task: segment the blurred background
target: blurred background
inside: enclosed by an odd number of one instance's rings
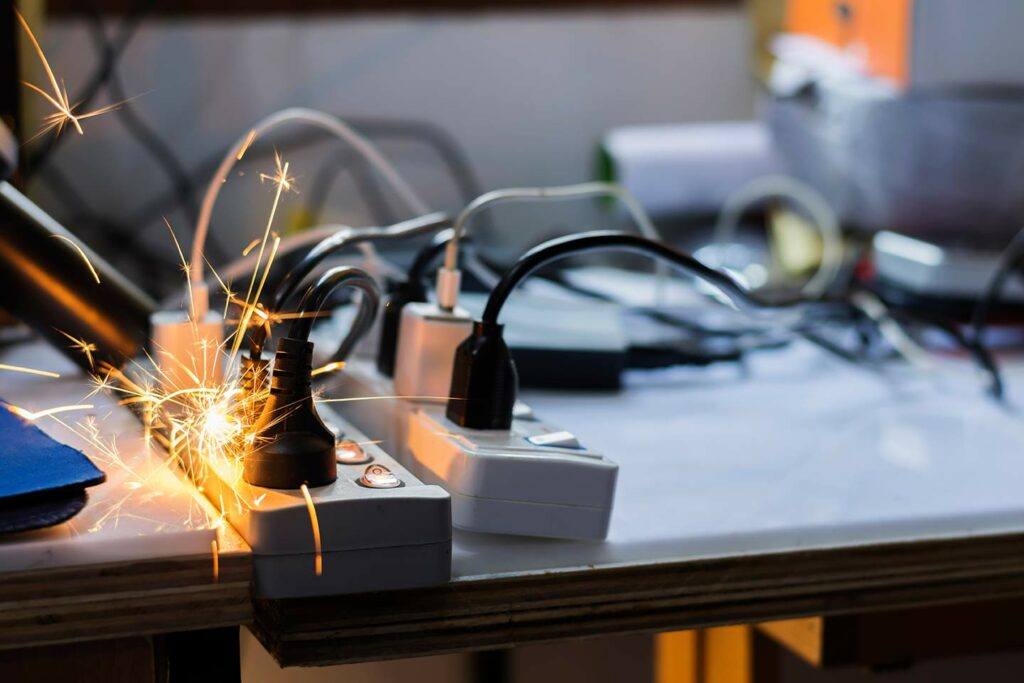
[[[380,144],[416,188],[437,207],[453,211],[484,189],[516,185],[564,184],[594,178],[602,136],[615,125],[751,118],[756,90],[749,70],[750,28],[741,2],[690,1],[651,3],[569,3],[364,2],[332,11],[331,2],[235,3],[66,2],[25,4],[51,61],[78,101],[99,80],[94,105],[135,97],[117,113],[96,119],[85,137],[40,138],[25,147],[22,168],[30,195],[65,224],[75,226],[97,249],[129,270],[138,265],[111,249],[118,234],[167,261],[169,244],[160,218],[165,215],[183,237],[188,235],[202,189],[227,146],[261,117],[287,106],[310,106],[344,117]],[[365,199],[366,172],[332,142],[314,147],[328,138],[293,129],[276,135],[242,163],[243,174],[266,170],[273,145],[287,155],[304,200],[287,206],[283,221],[296,230],[312,222],[379,223],[389,216]],[[495,215],[496,236],[479,233],[482,241],[511,256],[552,233],[610,223],[585,202],[552,207],[541,225],[534,210],[500,209]],[[269,197],[255,182],[230,182],[217,204],[214,257],[237,253],[265,218]],[[28,138],[49,104],[22,89],[19,108]],[[44,74],[33,54],[22,51],[25,68],[35,78]]]

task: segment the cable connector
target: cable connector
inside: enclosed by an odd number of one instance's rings
[[[254,446],[244,459],[244,478],[249,484],[275,489],[297,489],[303,484],[312,487],[328,485],[337,479],[335,452],[335,437],[317,413],[311,394],[311,379],[313,343],[303,340],[284,336],[278,342],[269,394],[255,429],[256,437]]]
[[[457,269],[451,269],[446,267],[442,267],[437,271],[436,288],[436,293],[438,304],[441,308],[447,311],[453,311],[457,305],[461,282],[461,271]]]
[[[514,361],[503,337],[503,325],[478,321],[473,324],[472,334],[460,344],[455,353],[449,399],[446,412],[448,419],[462,427],[473,429],[506,430],[511,427],[518,382]]]

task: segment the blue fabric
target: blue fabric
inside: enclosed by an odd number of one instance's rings
[[[10,411],[5,404],[0,403],[0,505],[15,497],[43,495],[61,490],[76,490],[101,483],[106,476],[80,451],[54,440],[35,426]]]

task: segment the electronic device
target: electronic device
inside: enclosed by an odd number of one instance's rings
[[[239,484],[247,505],[233,505],[232,477],[212,468],[201,487],[209,500],[223,510],[227,520],[252,548],[256,595],[266,598],[288,598],[414,588],[448,583],[451,570],[451,500],[439,486],[424,484],[364,433],[323,404],[317,412],[336,436],[337,479],[328,485],[308,489],[312,512],[302,489],[275,489]],[[316,528],[310,516],[315,513]]]
[[[873,237],[871,255],[871,286],[888,301],[894,304],[929,310],[963,319],[970,318],[978,301],[984,297],[999,266],[1005,242],[979,236],[969,239],[923,239],[883,230]],[[1000,299],[1000,307],[1003,315],[1019,320],[1024,309],[1024,288],[1016,277],[1005,282]]]
[[[522,403],[517,404],[513,422],[509,430],[481,430],[461,428],[446,418],[444,401],[410,400],[395,397],[393,382],[379,373],[370,361],[354,358],[325,390],[331,397],[380,397],[375,400],[354,400],[337,404],[343,416],[365,431],[383,439],[383,444],[422,479],[442,485],[451,496],[452,524],[458,528],[482,532],[579,539],[603,539],[607,533],[614,500],[618,465],[588,448],[562,427],[545,423]]]

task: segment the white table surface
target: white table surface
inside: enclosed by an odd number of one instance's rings
[[[84,451],[107,476],[106,482],[88,489],[88,501],[84,509],[69,521],[46,529],[0,536],[0,572],[149,559],[155,559],[212,553],[211,543],[219,534],[212,525],[218,514],[194,488],[163,463],[166,454],[154,443],[151,447],[144,444],[142,424],[124,407],[117,405],[116,400],[105,394],[88,395],[92,388],[87,379],[69,360],[39,342],[11,348],[0,354],[0,362],[59,372],[60,380],[4,371],[0,372],[0,398],[31,411],[69,404],[94,404],[94,409],[56,415],[70,426],[92,414],[105,439],[115,439],[120,462],[114,462],[104,451],[53,419],[44,417],[34,423],[56,440]]]
[[[1024,415],[1013,405],[998,405],[982,393],[977,375],[967,361],[951,360],[930,374],[912,368],[884,375],[850,366],[806,344],[754,355],[749,364],[631,374],[625,391],[610,393],[525,392],[524,398],[542,418],[575,432],[588,446],[601,451],[621,465],[610,532],[605,542],[579,542],[455,533],[453,576],[462,579],[739,555],[1024,531]],[[1016,368],[1005,369],[1009,387],[1024,385],[1024,374]]]

